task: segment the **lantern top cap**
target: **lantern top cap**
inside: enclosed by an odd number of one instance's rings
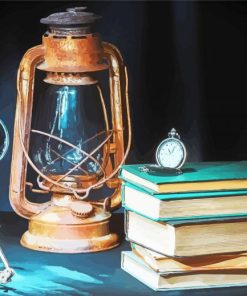
[[[73,8],[67,8],[65,12],[60,12],[52,14],[47,17],[40,20],[40,22],[47,25],[56,26],[77,26],[89,24],[93,23],[97,20],[101,18],[102,17],[91,12],[86,12],[87,7],[75,7]]]
[[[82,7],[77,7],[67,8],[66,11],[69,12],[80,12],[88,9],[87,8],[86,6]]]

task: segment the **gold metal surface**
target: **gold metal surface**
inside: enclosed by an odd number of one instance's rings
[[[68,253],[91,252],[101,251],[115,247],[119,244],[117,234],[111,234],[109,230],[109,220],[111,215],[102,209],[96,207],[94,213],[90,218],[82,219],[73,215],[69,208],[52,205],[41,213],[33,216],[30,221],[28,231],[22,236],[21,243],[25,247],[36,250],[53,252]]]
[[[93,239],[87,239],[71,240],[61,239],[45,238],[38,236],[34,236],[28,231],[23,234],[20,242],[22,246],[31,249],[38,251],[41,251],[57,253],[66,253],[70,254],[79,253],[86,253],[104,251],[109,250],[118,246],[119,245],[118,236],[111,233],[105,236],[92,238]]]

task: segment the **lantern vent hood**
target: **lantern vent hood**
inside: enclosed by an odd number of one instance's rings
[[[60,35],[67,35],[66,32],[71,32],[68,34],[77,35],[81,35],[82,33],[87,34],[91,33],[91,25],[102,17],[91,12],[86,12],[87,7],[75,7],[73,8],[69,8],[64,12],[53,13],[47,17],[40,20],[41,23],[49,26],[51,31],[52,32]]]

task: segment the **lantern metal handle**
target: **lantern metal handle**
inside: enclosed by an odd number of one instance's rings
[[[119,171],[120,166],[124,164],[127,157],[130,149],[132,136],[131,125],[130,109],[129,105],[128,86],[128,77],[127,68],[124,63],[122,56],[117,47],[110,43],[103,42],[103,46],[104,52],[108,61],[110,74],[111,110],[114,115],[112,118],[112,123],[113,129],[117,131],[114,135],[114,142],[118,148],[114,154],[115,167],[118,167],[112,177]],[[122,181],[118,180],[116,187],[113,181],[113,187],[117,188],[111,197],[111,210],[118,208],[121,204],[121,182]],[[127,125],[127,142],[125,150],[124,148],[124,133],[123,104],[125,104],[126,115]]]
[[[14,131],[14,136],[12,158],[12,162],[10,184],[10,203],[16,213],[25,218],[29,219],[32,215],[40,212],[49,206],[50,202],[39,203],[33,203],[28,200],[25,195],[26,180],[27,162],[19,140],[20,135],[19,130],[19,121],[20,115],[23,119],[21,129],[25,131],[22,140],[26,148],[29,146],[29,137],[25,132],[31,128],[31,118],[33,97],[34,77],[36,65],[44,59],[44,49],[42,45],[38,45],[28,50],[22,59],[18,72],[22,74],[21,81],[19,74],[17,80],[17,87],[22,83],[21,95],[23,99],[22,105],[17,106],[16,111]],[[16,104],[20,104],[19,99]]]

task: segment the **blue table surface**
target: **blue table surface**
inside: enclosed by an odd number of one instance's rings
[[[19,217],[13,213],[1,213],[0,220],[0,236],[1,246],[5,253],[12,267],[16,273],[11,282],[5,285],[0,285],[0,295],[50,295],[83,295],[87,296],[94,295],[140,295],[144,296],[149,295],[184,296],[198,296],[211,295],[220,296],[247,295],[247,287],[209,289],[162,292],[156,292],[147,287],[125,272],[120,267],[120,261],[121,251],[130,249],[129,243],[124,241],[123,224],[123,213],[114,213],[112,219],[112,229],[120,235],[121,241],[120,246],[109,251],[96,253],[84,254],[58,254],[34,251],[22,247],[19,243],[20,236],[27,228],[27,221]]]

